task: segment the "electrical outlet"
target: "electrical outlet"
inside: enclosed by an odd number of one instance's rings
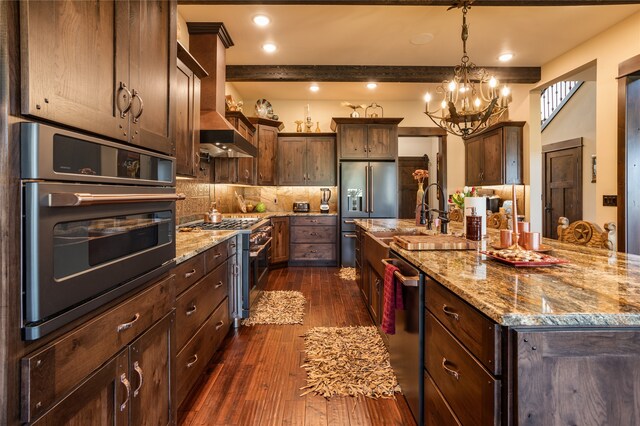
[[[276,197],[274,200],[274,204],[277,204],[278,201]]]
[[[603,206],[617,206],[617,195],[603,195]]]

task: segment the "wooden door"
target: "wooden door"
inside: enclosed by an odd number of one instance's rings
[[[92,374],[74,390],[39,418],[30,425],[55,425],[82,426],[96,424],[118,426],[127,424],[131,402],[131,390],[130,377],[128,371],[128,354],[126,348]]]
[[[278,167],[278,185],[307,185],[306,162],[306,150],[307,142],[305,138],[291,137],[278,139],[278,153],[277,157]]]
[[[397,126],[393,125],[368,125],[367,150],[368,158],[373,159],[394,159],[397,151]]]
[[[128,4],[115,1],[88,2],[84,1],[29,1],[20,2],[21,26],[20,38],[22,59],[21,75],[22,101],[21,110],[23,114],[32,116],[124,141],[128,140],[129,114],[125,112],[130,99],[128,65]]]
[[[476,138],[465,141],[465,184],[468,186],[482,185],[481,177],[483,164],[483,151],[482,147],[483,143],[481,138]]]
[[[399,179],[398,183],[399,201],[399,218],[404,219],[415,219],[417,201],[417,192],[418,186],[417,182],[413,177],[413,172],[418,169],[428,170],[429,157],[425,155],[422,157],[398,157],[398,173]],[[426,188],[427,184],[425,182],[422,188]],[[436,208],[436,206],[429,206],[432,208]]]
[[[367,126],[359,124],[341,124],[338,130],[340,149],[340,159],[367,159]]]
[[[276,185],[276,158],[277,136],[277,128],[259,124],[257,125],[258,149],[258,164],[257,168],[258,176],[258,185]]]
[[[544,152],[548,147],[543,146],[544,158],[543,170],[544,182],[543,192],[544,196],[543,201],[544,210],[543,215],[543,237],[558,239],[557,226],[559,217],[567,217],[571,223],[582,218],[582,146]]]
[[[134,341],[130,346],[130,353],[131,401],[131,425],[167,425],[176,423],[177,412],[175,387],[175,367],[174,363],[175,355],[175,310],[167,315]]]
[[[175,119],[172,100],[176,66],[176,1],[156,0],[135,0],[130,2],[130,79],[132,95],[130,143],[172,155],[174,151],[174,141],[173,130]]]
[[[286,262],[289,260],[289,244],[290,240],[289,235],[289,217],[275,217],[271,219],[272,223],[272,238],[271,251],[272,249],[271,263],[274,264]]]
[[[307,174],[306,185],[319,186],[323,185],[332,186],[336,186],[336,146],[335,139],[330,137],[324,138],[307,138],[306,149],[306,166]]]
[[[175,98],[176,120],[176,172],[180,175],[195,177],[199,158],[196,162],[196,141],[194,137],[194,130],[193,121],[195,109],[194,106],[194,83],[197,78],[189,68],[178,59],[177,66]]]
[[[624,240],[626,244],[626,252],[633,254],[640,254],[640,187],[637,182],[640,182],[640,76],[632,76],[626,86],[627,95],[626,100],[626,163],[624,167],[626,168],[626,192],[623,198],[626,202],[625,226],[622,228],[625,233]]]
[[[482,137],[482,154],[481,185],[498,185],[504,182],[503,178],[504,174],[503,170],[504,166],[502,128],[495,131]]]

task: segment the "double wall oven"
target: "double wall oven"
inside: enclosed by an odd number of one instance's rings
[[[22,287],[23,335],[25,340],[34,340],[81,316],[168,271],[175,262],[175,201],[182,197],[175,194],[174,158],[163,155],[35,123],[21,123],[22,257]]]

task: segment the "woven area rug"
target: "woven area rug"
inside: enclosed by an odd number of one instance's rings
[[[310,329],[304,336],[306,356],[305,363],[301,366],[307,370],[307,385],[300,389],[305,391],[301,396],[312,392],[327,398],[333,396],[364,396],[372,398],[393,398],[395,392],[401,391],[389,362],[389,355],[376,327],[353,326],[355,327],[318,327]]]
[[[305,299],[302,293],[298,291],[264,291],[261,298],[251,310],[250,317],[242,321],[242,325],[250,326],[260,324],[277,324],[281,325],[290,324],[303,324]]]
[[[341,279],[346,280],[355,280],[356,278],[356,272],[355,268],[351,267],[342,267],[338,273],[337,274]]]

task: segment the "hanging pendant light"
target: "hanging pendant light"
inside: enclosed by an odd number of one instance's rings
[[[499,121],[508,110],[508,105],[511,100],[510,90],[506,85],[500,88],[498,79],[489,75],[485,69],[476,67],[467,54],[466,45],[469,33],[466,16],[473,0],[459,1],[448,9],[461,8],[463,13],[461,38],[463,47],[463,53],[460,64],[454,68],[454,75],[452,79],[443,81],[436,91],[440,98],[437,102],[436,108],[432,110],[431,106],[434,100],[429,92],[425,96],[425,114],[437,125],[449,133],[459,136],[465,139]]]

